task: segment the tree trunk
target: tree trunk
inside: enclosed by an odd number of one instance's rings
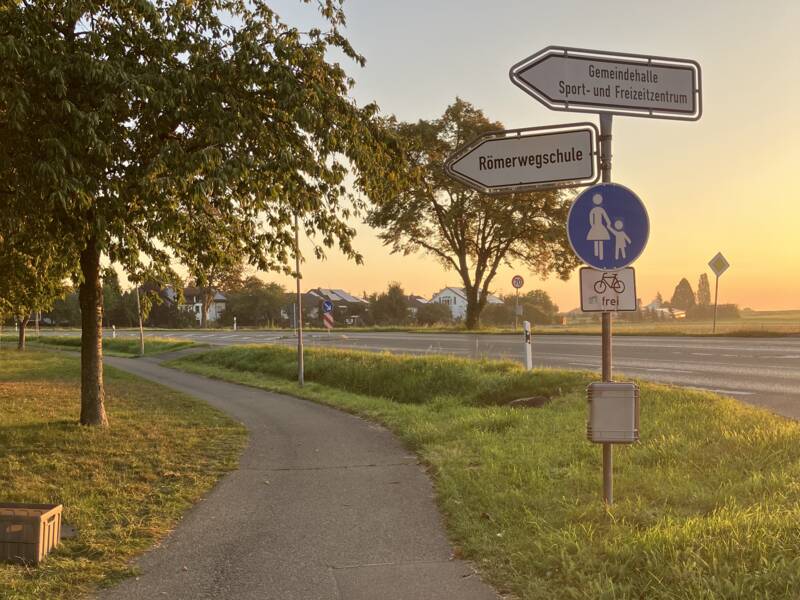
[[[210,309],[210,305],[213,300],[214,294],[213,290],[210,288],[203,288],[202,308],[201,317],[201,328],[208,328],[208,314]]]
[[[18,340],[18,350],[24,351],[26,347],[26,327],[29,321],[29,316],[25,316],[23,317],[19,317]]]
[[[100,253],[96,246],[96,239],[91,238],[79,257],[83,281],[79,287],[79,299],[81,310],[81,404],[80,423],[83,425],[108,426],[104,403],[103,360],[102,355],[103,294],[100,278]]]
[[[480,315],[482,307],[478,297],[478,291],[477,286],[473,288],[465,288],[465,292],[467,297],[467,308],[465,321],[465,325],[468,330],[473,330],[478,328],[480,324]]]

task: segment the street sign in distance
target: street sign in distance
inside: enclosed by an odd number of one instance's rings
[[[458,149],[445,163],[445,170],[449,176],[480,192],[494,194],[520,192],[535,190],[584,186],[596,182],[600,176],[597,167],[597,129],[593,123],[576,123],[578,124],[517,129],[487,133]]]
[[[580,112],[608,112],[621,115],[671,119],[696,120],[700,118],[702,109],[700,65],[696,61],[663,57],[550,46],[512,66],[509,73],[512,82],[550,109]]]
[[[324,313],[328,313],[332,312],[334,307],[333,303],[329,300],[325,300],[323,303],[323,311]]]
[[[708,264],[717,277],[719,277],[729,268],[730,264],[720,251],[711,259]]]
[[[524,285],[524,279],[519,275],[515,275],[512,279],[512,285],[515,289],[519,289],[523,287]]]
[[[634,192],[622,185],[611,183],[605,183],[593,186],[583,191],[576,199],[570,209],[567,220],[567,232],[570,243],[577,256],[590,266],[603,271],[613,271],[621,269],[633,263],[641,253],[646,245],[649,234],[649,219],[643,203]]]
[[[634,269],[629,267],[618,271],[602,271],[587,267],[580,268],[581,311],[586,312],[608,312],[633,311],[637,310],[637,301]]]

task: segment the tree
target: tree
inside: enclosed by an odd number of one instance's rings
[[[210,230],[226,241],[243,245],[248,261],[262,269],[285,268],[293,246],[293,216],[298,214],[305,234],[322,238],[315,251],[337,244],[347,256],[359,260],[347,218],[364,204],[346,192],[344,181],[352,171],[353,190],[369,198],[390,194],[398,181],[386,168],[395,150],[374,105],[358,107],[348,95],[353,82],[338,63],[326,62],[328,50],[336,50],[362,66],[365,62],[340,32],[344,19],[340,0],[320,0],[317,4],[327,25],[303,33],[285,24],[264,0],[177,2],[156,0],[136,2],[76,0],[72,2],[5,2],[0,25],[0,140],[0,189],[5,209],[21,221],[36,220],[46,231],[45,240],[65,240],[79,265],[81,320],[81,424],[106,425],[102,368],[102,317],[101,256],[134,274],[145,262],[165,266],[174,255],[184,259],[208,248]]]
[[[387,292],[379,294],[371,303],[371,312],[375,324],[380,325],[403,325],[407,323],[409,318],[408,313],[409,304],[403,289],[399,283],[395,282],[389,284]]]
[[[443,323],[448,323],[452,321],[452,314],[450,308],[446,305],[434,302],[430,302],[419,307],[417,311],[416,319],[419,324],[428,326]]]
[[[703,273],[699,278],[697,290],[697,303],[699,306],[706,307],[710,305],[711,301],[710,286],[707,274]]]
[[[102,279],[103,283],[103,305],[105,320],[105,326],[108,327],[112,324],[112,317],[118,314],[122,305],[122,291],[117,271],[110,267],[104,270]]]
[[[695,296],[690,284],[686,278],[682,278],[676,287],[670,302],[671,307],[677,309],[687,311],[695,305]]]
[[[560,191],[550,191],[489,197],[475,192],[448,177],[443,170],[443,162],[457,147],[488,131],[503,129],[500,123],[490,121],[481,110],[458,98],[438,120],[400,123],[395,126],[396,133],[405,145],[404,175],[409,181],[399,194],[373,207],[368,216],[368,223],[382,230],[380,237],[393,251],[407,254],[422,251],[438,259],[446,268],[455,270],[461,278],[467,297],[466,327],[470,329],[478,328],[481,312],[486,304],[490,287],[500,265],[514,261],[543,276],[554,272],[565,280],[578,263],[567,241],[565,223],[569,207],[568,196]]]
[[[227,303],[226,308],[221,318],[221,323],[225,325],[232,325],[235,316],[238,325],[260,326],[273,326],[282,319],[282,311],[286,305],[286,292],[282,286],[274,282],[266,283],[257,277],[251,276],[237,289],[227,294]]]
[[[26,345],[26,328],[32,312],[50,309],[57,298],[65,296],[67,289],[65,281],[74,266],[60,250],[64,249],[55,244],[51,245],[41,237],[41,232],[35,229],[35,223],[19,223],[9,218],[9,213],[0,215],[0,287],[0,320],[10,316],[15,316],[19,325],[18,334],[18,350],[24,350]]]

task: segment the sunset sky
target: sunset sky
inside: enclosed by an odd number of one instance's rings
[[[642,2],[423,0],[384,1],[350,0],[345,5],[348,21],[346,36],[367,59],[367,67],[347,66],[357,83],[353,94],[360,103],[376,100],[384,112],[408,120],[437,118],[457,95],[483,109],[489,117],[513,128],[599,119],[591,115],[550,111],[511,84],[508,75],[509,66],[550,44],[695,59],[702,65],[704,115],[696,123],[629,117],[614,117],[613,180],[632,188],[643,200],[650,214],[651,231],[648,245],[636,263],[638,295],[648,303],[659,290],[667,300],[679,279],[687,276],[694,289],[700,274],[708,271],[707,262],[720,250],[732,264],[720,283],[720,300],[758,309],[800,308],[800,184],[798,180],[800,117],[796,107],[800,91],[800,46],[795,29],[800,20],[800,3],[787,1]],[[361,225],[356,243],[367,262],[360,267],[333,252],[322,262],[311,259],[304,265],[304,287],[339,287],[356,294],[384,290],[389,281],[399,281],[407,291],[427,296],[447,285],[459,285],[459,277],[424,255],[405,257],[390,254],[368,227]],[[511,276],[518,271],[526,280],[525,290],[545,288],[563,311],[579,305],[577,272],[570,281],[540,280],[522,268],[502,269],[493,286],[496,293],[511,293]],[[313,20],[313,8],[292,0],[272,2],[285,21],[306,28]],[[264,277],[291,286],[293,280],[269,274]]]

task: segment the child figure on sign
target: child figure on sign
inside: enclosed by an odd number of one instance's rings
[[[620,256],[624,259],[626,258],[626,249],[628,245],[632,243],[632,241],[629,237],[623,230],[623,224],[621,220],[616,220],[614,223],[614,228],[609,230],[615,237],[615,260],[619,260]]]

